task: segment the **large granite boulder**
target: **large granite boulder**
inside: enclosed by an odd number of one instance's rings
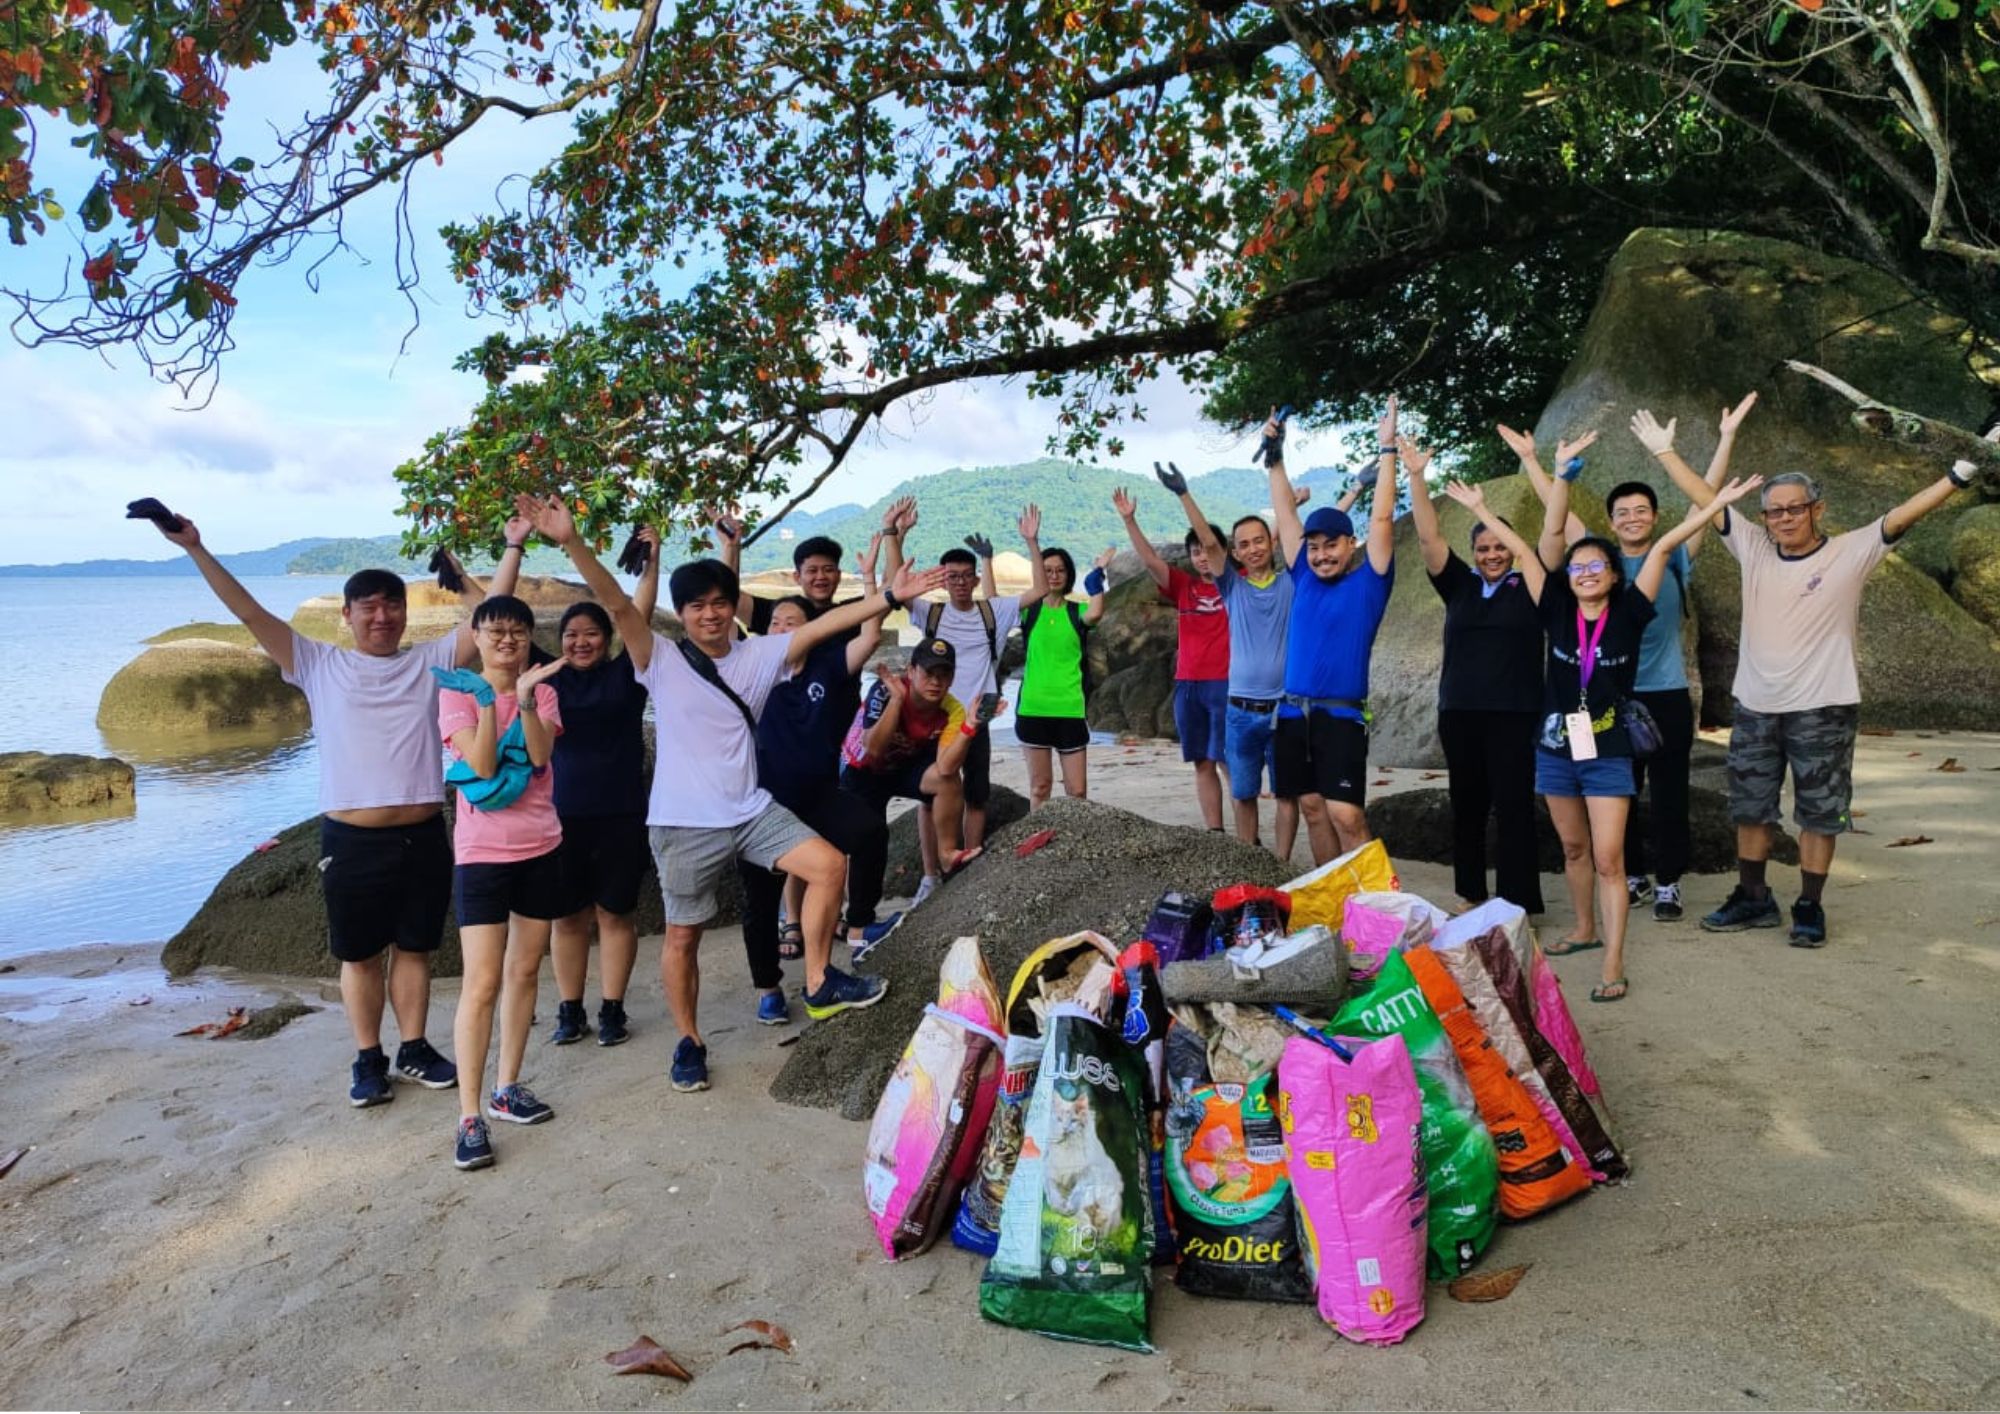
[[[1165,600],[1135,552],[1125,549],[1109,565],[1105,615],[1092,632],[1089,652],[1094,687],[1088,709],[1089,724],[1097,730],[1155,738],[1177,739],[1173,705],[1179,613]],[[1184,569],[1188,566],[1182,545],[1157,545],[1164,558]]]
[[[2000,505],[1983,505],[1966,512],[1956,520],[1950,549],[1952,574],[1949,586],[1952,599],[1990,629],[2000,631]]]
[[[249,728],[299,729],[310,717],[303,694],[283,681],[278,665],[259,650],[196,637],[153,646],[117,672],[103,690],[96,719],[99,728],[119,733],[182,734]]]
[[[90,811],[132,810],[134,801],[134,770],[123,760],[74,754],[50,754],[38,752],[0,753],[0,814],[36,814]]]
[[[193,639],[209,640],[253,649],[258,646],[256,638],[247,626],[235,621],[228,622],[196,621],[164,630],[144,640],[147,645],[157,645]]]

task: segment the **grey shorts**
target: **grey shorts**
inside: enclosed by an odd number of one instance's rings
[[[1728,772],[1731,819],[1740,824],[1777,823],[1780,819],[1780,794],[1786,771],[1791,770],[1794,794],[1793,820],[1799,829],[1823,835],[1837,835],[1851,829],[1852,766],[1859,722],[1859,705],[1843,705],[1774,714],[1760,713],[1737,703],[1728,754]]]
[[[740,858],[767,870],[775,867],[777,861],[796,847],[820,838],[787,808],[773,803],[757,816],[735,827],[649,826],[648,835],[660,879],[666,924],[695,927],[707,923],[718,910],[717,885]]]

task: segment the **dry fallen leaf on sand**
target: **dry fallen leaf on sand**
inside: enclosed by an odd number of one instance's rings
[[[247,1009],[242,1007],[230,1008],[227,1019],[219,1023],[205,1023],[175,1034],[182,1036],[199,1036],[215,1039],[225,1038],[243,1027],[247,1021]]]
[[[1955,757],[1946,757],[1935,769],[1940,772],[1949,773],[1963,773],[1968,769]]]
[[[741,1342],[733,1346],[727,1353],[732,1354],[748,1349],[773,1349],[785,1353],[791,1353],[795,1347],[792,1339],[783,1327],[761,1320],[749,1320],[727,1328],[724,1334],[740,1331],[750,1331],[762,1338]]]
[[[1502,1300],[1512,1293],[1533,1264],[1529,1263],[1489,1272],[1467,1274],[1449,1283],[1448,1292],[1453,1299],[1467,1303],[1484,1303]]]
[[[1933,838],[1926,835],[1916,835],[1900,837],[1886,846],[1891,848],[1917,846],[1935,842]]]
[[[615,1366],[618,1375],[651,1374],[691,1382],[692,1376],[679,1362],[649,1337],[641,1335],[636,1342],[624,1350],[607,1354],[604,1359]]]
[[[1897,734],[1896,729],[1891,727],[1871,726],[1863,726],[1858,728],[1858,733],[1861,735],[1882,737],[1893,736]]]
[[[4,1177],[30,1150],[23,1148],[9,1151],[4,1154],[0,1154],[0,1177]]]

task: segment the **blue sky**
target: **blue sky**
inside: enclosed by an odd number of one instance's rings
[[[525,125],[502,113],[448,151],[443,167],[422,166],[411,188],[411,216],[423,282],[416,293],[420,322],[394,285],[392,212],[385,192],[348,213],[346,251],[321,266],[317,293],[306,285],[304,258],[247,275],[234,327],[237,343],[208,406],[190,411],[172,387],[153,381],[135,353],[0,343],[0,415],[9,431],[7,484],[20,487],[8,562],[51,563],[103,556],[152,558],[166,549],[147,525],[121,519],[124,502],[148,494],[193,517],[217,551],[245,550],[309,535],[380,535],[401,530],[393,469],[434,431],[461,420],[482,391],[477,376],[453,372],[452,360],[499,324],[472,316],[446,272],[440,225],[491,207],[498,183],[556,149],[565,131],[556,119]],[[1056,409],[1028,399],[1022,385],[989,381],[939,392],[931,403],[897,409],[814,498],[817,505],[871,500],[899,481],[956,466],[1024,461],[1043,455]],[[1147,421],[1120,429],[1131,469],[1170,457],[1191,471],[1248,462],[1253,444],[1201,421],[1196,397],[1175,381],[1157,384],[1146,394]],[[296,116],[321,76],[296,53],[233,84],[230,121],[238,135]],[[26,248],[0,246],[0,284],[51,288],[81,261],[74,218]],[[66,132],[51,124],[42,129],[43,176],[72,213],[87,190],[85,168],[70,158]],[[1333,439],[1294,437],[1294,460],[1303,465]]]

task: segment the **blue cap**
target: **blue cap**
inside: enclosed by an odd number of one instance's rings
[[[1353,537],[1355,533],[1353,522],[1346,512],[1334,507],[1321,507],[1314,510],[1304,522],[1304,532],[1305,536],[1322,535],[1332,538]]]

